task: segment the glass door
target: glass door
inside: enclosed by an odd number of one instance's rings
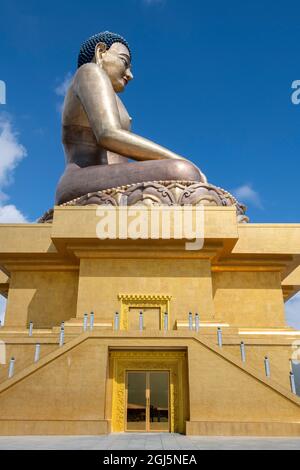
[[[146,417],[147,413],[146,400],[146,386],[147,378],[145,372],[127,372],[127,402],[126,431],[146,431]]]
[[[149,431],[164,431],[169,432],[169,373],[165,371],[149,372],[149,407],[150,405],[149,414]]]
[[[129,431],[168,432],[170,428],[169,407],[169,371],[128,371],[126,379],[126,394],[127,398],[126,413],[126,423],[125,430]]]

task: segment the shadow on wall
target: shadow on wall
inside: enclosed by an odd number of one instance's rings
[[[62,321],[66,321],[76,316],[76,312],[78,292],[78,273],[75,271],[60,272],[26,273],[22,273],[22,277],[20,280],[20,289],[23,295],[27,295],[25,306],[27,305],[27,327],[29,326],[29,322],[32,321],[36,328],[49,328],[60,325]]]

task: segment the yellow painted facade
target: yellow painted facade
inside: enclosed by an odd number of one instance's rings
[[[207,207],[204,211],[204,244],[201,250],[188,250],[185,238],[160,236],[156,239],[122,239],[110,237],[99,241],[96,229],[99,220],[95,206],[77,207],[56,207],[52,224],[0,225],[0,293],[8,298],[5,325],[0,330],[0,339],[5,345],[6,364],[0,364],[0,434],[94,434],[124,431],[126,414],[125,373],[129,370],[164,370],[170,373],[169,407],[171,432],[208,435],[300,435],[300,399],[290,391],[290,360],[300,333],[286,326],[283,303],[300,289],[300,224],[237,224],[235,208]],[[150,328],[139,331],[131,320],[140,310],[156,317]],[[200,318],[200,332],[188,330],[188,312],[198,313]],[[94,325],[83,330],[84,314],[94,312]],[[10,357],[16,358],[14,376],[7,379]],[[266,377],[264,371],[264,356],[270,357],[271,377]],[[65,345],[59,348],[60,324],[64,321]],[[246,344],[246,362],[241,362],[240,341]],[[217,345],[217,326],[222,328],[223,347]],[[35,346],[41,344],[41,358],[34,363]],[[120,329],[114,330],[115,312],[119,313]],[[149,208],[140,208],[145,221],[150,215]],[[29,336],[28,327],[31,320],[34,326],[33,335]],[[168,330],[164,328],[165,313],[168,317]]]

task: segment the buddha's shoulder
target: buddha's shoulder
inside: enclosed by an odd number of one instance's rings
[[[87,76],[96,75],[99,77],[104,77],[107,75],[101,67],[95,63],[86,63],[79,68],[75,74],[74,79],[84,76]]]

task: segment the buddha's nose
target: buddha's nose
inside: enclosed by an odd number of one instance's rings
[[[131,71],[131,70],[128,69],[126,72],[126,77],[128,80],[128,81],[133,79],[133,75]]]

